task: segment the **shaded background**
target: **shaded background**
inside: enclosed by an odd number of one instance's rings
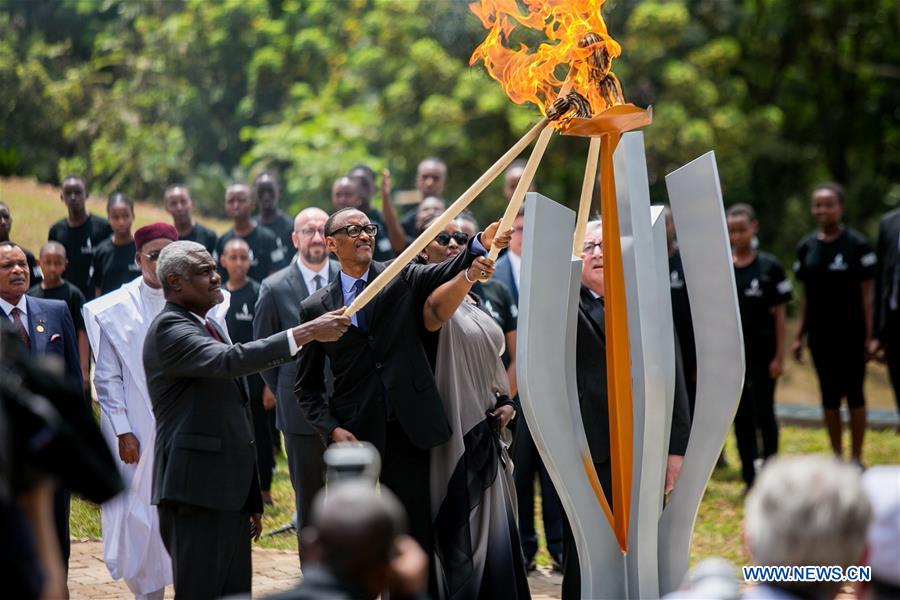
[[[222,216],[224,186],[270,167],[279,170],[285,186],[284,205],[294,211],[309,205],[330,206],[329,184],[358,161],[393,169],[395,189],[411,189],[418,160],[433,153],[449,163],[448,198],[458,195],[539,117],[536,107],[513,105],[480,66],[468,67],[468,57],[485,32],[461,0],[0,0],[0,176],[23,175],[56,184],[65,173],[84,173],[95,196],[119,191],[158,203],[167,183],[187,181],[201,213]],[[664,174],[711,148],[716,150],[726,202],[750,202],[759,210],[762,244],[791,264],[794,243],[813,226],[807,207],[810,187],[820,180],[837,180],[849,189],[847,222],[873,236],[878,215],[900,202],[900,6],[894,0],[608,0],[603,11],[611,34],[623,45],[623,56],[614,65],[629,102],[655,106],[655,123],[645,131],[653,201],[665,201]],[[587,141],[556,136],[537,176],[538,189],[552,198],[574,206],[580,190]],[[473,207],[482,220],[498,217],[505,205],[497,183]]]

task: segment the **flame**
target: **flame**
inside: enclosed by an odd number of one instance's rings
[[[621,47],[608,33],[600,11],[605,0],[520,0],[529,11],[524,15],[517,0],[480,0],[468,6],[489,31],[482,43],[476,48],[470,59],[470,65],[482,60],[489,75],[501,83],[509,98],[519,104],[532,101],[544,112],[559,97],[574,91],[588,100],[593,116],[612,106],[624,103],[620,84],[610,69],[612,60],[621,54]],[[549,42],[541,43],[533,53],[523,44],[516,51],[503,45],[519,25],[529,29],[543,31]],[[560,65],[569,67],[565,80],[560,80],[557,74]]]

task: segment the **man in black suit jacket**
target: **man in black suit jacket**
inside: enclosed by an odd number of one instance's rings
[[[337,442],[360,439],[374,444],[382,456],[381,481],[399,497],[409,516],[411,534],[429,553],[431,532],[429,492],[429,450],[449,439],[450,431],[423,342],[423,305],[432,291],[466,268],[490,247],[497,226],[493,226],[469,242],[468,250],[449,261],[431,265],[410,264],[376,296],[370,304],[353,317],[353,324],[346,336],[336,342],[307,344],[301,351],[295,390],[304,414],[325,439]],[[358,209],[337,210],[325,225],[327,249],[338,257],[342,271],[337,279],[301,303],[301,323],[351,303],[356,296],[386,268],[386,264],[372,261],[376,231],[371,230],[367,216]],[[330,370],[334,376],[334,389],[329,403],[324,400],[326,357],[330,362]]]
[[[32,356],[54,355],[60,359],[64,367],[67,380],[79,390],[83,389],[83,383],[74,322],[65,301],[37,298],[26,295],[30,281],[30,271],[24,249],[11,242],[0,242],[0,308],[2,315],[12,323],[24,345]],[[70,552],[69,527],[70,498],[68,488],[58,487],[54,497],[54,515],[57,534],[64,565],[67,569]]]
[[[300,302],[335,279],[340,271],[339,263],[329,260],[325,247],[324,226],[328,216],[322,209],[311,207],[300,212],[295,219],[292,240],[297,252],[295,261],[264,280],[259,293],[253,325],[255,339],[263,338],[300,323]],[[324,485],[324,466],[323,457],[325,446],[317,431],[311,426],[301,412],[294,393],[297,368],[297,361],[290,361],[277,368],[265,371],[261,374],[269,389],[274,391],[276,398],[276,426],[283,433],[291,481],[295,494],[298,533],[306,524],[313,498]]]
[[[600,222],[589,222],[584,244],[582,274],[576,344],[576,376],[581,414],[587,441],[598,477],[607,499],[612,507],[612,493],[606,365],[603,262]],[[675,345],[676,369],[676,382],[666,474],[665,494],[675,487],[690,433],[690,418],[687,391],[678,341],[676,336]],[[574,540],[566,522],[565,533],[565,562],[562,595],[563,600],[580,598],[580,571]]]
[[[246,375],[279,366],[311,340],[334,341],[349,327],[349,319],[334,313],[255,342],[231,345],[226,333],[204,317],[213,306],[222,301],[221,280],[212,257],[202,245],[188,241],[173,242],[159,254],[157,272],[168,303],[152,323],[145,338],[143,359],[156,425],[152,502],[159,506],[161,536],[172,559],[176,594],[188,598],[217,598],[223,595],[251,592],[250,538],[260,536],[262,506]]]
[[[894,209],[883,216],[880,221],[877,248],[878,267],[876,274],[874,300],[874,317],[873,338],[869,351],[873,355],[884,353],[899,412],[900,410],[900,209]]]

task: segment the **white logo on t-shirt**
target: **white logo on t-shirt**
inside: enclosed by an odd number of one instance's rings
[[[748,297],[760,297],[763,295],[763,291],[761,287],[757,278],[753,278],[748,288],[744,290],[744,294]]]
[[[236,320],[241,321],[253,321],[253,315],[249,312],[247,303],[244,303],[240,312],[237,312],[235,316]]]
[[[843,271],[847,270],[848,266],[843,257],[842,253],[837,253],[832,262],[828,266],[828,270],[833,271]]]
[[[676,269],[670,272],[670,287],[673,289],[680,289],[684,287],[684,282],[681,278],[679,273]]]

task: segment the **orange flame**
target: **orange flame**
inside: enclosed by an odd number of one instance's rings
[[[501,83],[507,95],[516,103],[533,102],[543,111],[559,96],[573,90],[587,99],[594,115],[612,106],[624,103],[619,82],[610,70],[612,59],[620,55],[621,47],[608,33],[600,11],[605,0],[521,0],[528,9],[527,14],[523,14],[518,0],[480,0],[469,5],[470,10],[480,18],[488,34],[471,56],[470,65],[482,60],[489,75]],[[503,46],[518,25],[529,29],[543,31],[549,42],[541,43],[533,53],[522,43],[517,51]],[[569,67],[565,80],[560,80],[556,72],[560,66]]]

